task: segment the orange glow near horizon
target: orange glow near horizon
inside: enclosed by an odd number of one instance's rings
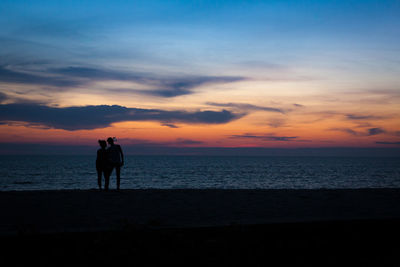
[[[248,80],[211,85],[203,85],[196,89],[195,93],[168,98],[158,97],[129,91],[129,86],[138,86],[127,82],[93,82],[85,88],[73,88],[48,95],[40,93],[41,88],[33,85],[16,87],[9,83],[2,83],[7,90],[7,99],[3,101],[3,105],[23,102],[56,108],[81,107],[117,104],[122,107],[171,112],[180,111],[189,113],[207,111],[221,112],[225,110],[242,117],[221,123],[190,123],[190,121],[159,120],[149,121],[124,121],[87,129],[66,130],[56,129],[50,125],[20,121],[7,121],[0,125],[0,139],[10,143],[30,143],[72,145],[96,145],[98,139],[103,139],[109,136],[115,136],[121,144],[128,145],[191,147],[260,147],[283,148],[318,147],[398,147],[400,132],[399,116],[400,112],[400,95],[394,90],[336,92],[330,89],[322,90],[324,85],[319,81],[271,81],[253,78]],[[23,95],[17,93],[16,89],[34,91],[39,93]],[[121,91],[106,91],[107,86],[119,86]],[[149,87],[141,90],[153,90]]]
[[[114,123],[110,127],[95,129],[70,131],[59,129],[53,129],[38,125],[33,126],[19,122],[15,122],[0,126],[0,139],[9,143],[32,143],[74,145],[83,145],[96,146],[98,139],[104,139],[109,136],[116,136],[121,145],[147,145],[185,147],[260,147],[283,148],[316,147],[339,147],[344,146],[367,147],[379,147],[379,141],[386,140],[396,142],[399,129],[396,118],[379,119],[375,124],[361,120],[352,121],[346,119],[343,114],[323,114],[316,112],[304,111],[308,108],[304,108],[297,112],[293,111],[283,114],[260,111],[254,112],[237,120],[224,124],[200,124],[172,123],[171,127],[165,126],[159,122],[126,122]],[[386,129],[383,132],[367,132],[372,128]]]

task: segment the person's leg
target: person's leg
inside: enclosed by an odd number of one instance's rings
[[[120,171],[121,167],[119,165],[115,167],[116,171],[117,186],[117,190],[121,189],[120,188]]]
[[[112,169],[104,171],[105,181],[105,190],[108,190],[109,188],[109,184],[110,178],[112,171]]]
[[[97,169],[98,181],[98,185],[100,191],[101,189],[102,175],[103,171],[99,169]]]

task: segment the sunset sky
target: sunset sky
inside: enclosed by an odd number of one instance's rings
[[[2,0],[0,5],[0,138],[2,143],[22,144],[95,145],[98,139],[115,136],[120,144],[177,147],[256,147],[279,148],[352,147],[400,147],[400,0],[274,1],[148,1]]]

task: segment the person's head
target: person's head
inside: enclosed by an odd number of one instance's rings
[[[111,137],[110,136],[107,140],[108,144],[113,145],[114,143],[114,139]]]
[[[106,148],[107,144],[105,140],[98,140],[98,142],[101,148]]]

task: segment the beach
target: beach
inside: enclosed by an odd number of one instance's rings
[[[287,252],[304,259],[299,261],[309,265],[309,259],[326,261],[324,267],[346,256],[350,256],[354,262],[363,253],[363,261],[378,260],[384,257],[387,263],[392,263],[399,247],[398,243],[400,220],[400,189],[295,190],[151,190],[98,191],[94,190],[26,191],[0,192],[0,207],[3,215],[0,223],[3,254],[14,258],[21,251],[30,255],[31,260],[51,265],[65,256],[65,266],[76,265],[80,262],[92,263],[100,260],[104,247],[108,247],[102,261],[123,265],[127,263],[143,263],[157,261],[150,254],[161,255],[171,263],[188,263],[188,257],[199,257],[205,261],[213,260],[231,263],[269,262],[268,258],[290,264],[299,263],[293,258],[287,258]],[[373,259],[366,256],[370,250],[374,249]],[[20,261],[29,260],[21,257]],[[48,250],[50,254],[42,253]]]
[[[42,233],[111,230],[118,230],[130,225],[151,225],[163,228],[221,226],[240,224],[256,224],[302,222],[350,220],[367,219],[383,219],[400,218],[400,189],[357,189],[335,190],[210,190],[134,190],[108,191],[86,190],[22,191],[0,192],[0,207],[3,215],[0,225],[0,232],[4,234],[16,234],[20,232],[35,232]]]

